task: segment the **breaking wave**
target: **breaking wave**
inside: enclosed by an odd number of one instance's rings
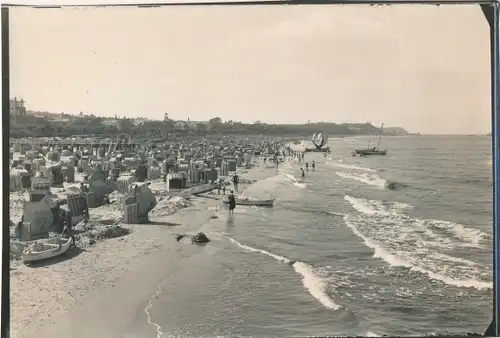
[[[230,237],[227,238],[234,244],[247,251],[258,253],[272,258],[280,262],[290,264],[294,269],[302,278],[302,282],[305,289],[326,308],[333,310],[338,310],[343,307],[337,304],[336,304],[334,300],[330,297],[326,291],[328,285],[326,278],[324,278],[318,273],[314,267],[304,262],[292,260],[286,257],[269,252],[265,250],[252,247],[241,243]]]
[[[354,215],[344,215],[344,223],[357,236],[362,239],[365,245],[374,251],[373,257],[382,259],[391,266],[408,268],[426,275],[431,279],[435,280],[457,287],[475,288],[480,290],[492,288],[491,275],[491,267],[474,261],[450,255],[450,251],[457,247],[470,248],[484,247],[484,239],[491,239],[490,235],[478,229],[471,228],[451,222],[439,220],[413,218],[406,215],[402,212],[412,206],[400,203],[391,203],[352,197],[345,195],[345,199],[359,213]]]
[[[369,185],[381,188],[385,188],[389,190],[398,190],[403,188],[408,187],[408,185],[400,182],[387,180],[383,179],[375,174],[371,174],[365,173],[361,174],[341,172],[336,172],[336,174],[342,178],[355,180]]]
[[[302,182],[297,179],[294,175],[288,173],[284,175],[286,180],[292,182],[295,187],[303,189],[307,188],[307,184]]]
[[[331,167],[336,167],[346,169],[356,170],[370,172],[376,172],[376,170],[374,169],[363,167],[351,164],[347,164],[334,162],[327,162],[327,165]]]

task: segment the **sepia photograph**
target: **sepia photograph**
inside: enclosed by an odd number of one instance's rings
[[[10,336],[17,338],[81,337],[92,338],[383,336],[483,335],[493,324],[493,182],[490,29],[486,14],[479,5],[405,5],[380,6],[360,5],[267,5],[128,7],[9,8],[9,132]]]

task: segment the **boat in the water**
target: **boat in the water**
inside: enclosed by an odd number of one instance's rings
[[[215,183],[207,183],[209,184],[204,184],[196,186],[186,190],[186,192],[195,195],[204,193],[209,192],[216,189],[218,185]]]
[[[388,150],[379,150],[375,148],[371,148],[373,149],[361,149],[355,150],[355,153],[362,156],[377,155],[386,155],[387,151]]]
[[[245,206],[254,206],[269,207],[273,206],[274,202],[274,199],[262,200],[253,199],[245,198],[235,198],[235,203],[236,205]],[[224,198],[223,203],[228,204],[229,202],[226,198],[225,200]]]
[[[380,145],[383,128],[384,124],[382,123],[379,133],[378,142],[376,147],[372,147],[370,146],[371,138],[371,124],[369,124],[369,131],[368,148],[364,149],[355,149],[353,152],[353,156],[358,155],[362,156],[381,155],[385,155],[387,154],[387,150],[380,150]]]
[[[40,261],[56,257],[61,255],[65,253],[70,247],[72,242],[71,238],[59,237],[54,238],[38,239],[27,244],[25,248],[22,253],[22,258],[24,263],[28,263]]]

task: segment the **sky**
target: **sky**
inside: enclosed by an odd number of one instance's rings
[[[402,127],[411,132],[442,134],[488,133],[491,129],[490,99],[489,28],[479,6],[352,6],[275,6],[127,8],[10,9],[11,97],[23,97],[29,109],[75,114],[81,112],[103,116],[122,116],[161,119],[166,111],[172,119],[206,120],[217,116],[225,120],[276,123],[337,122],[370,122],[391,127]]]

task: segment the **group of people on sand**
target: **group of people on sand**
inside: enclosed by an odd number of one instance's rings
[[[226,181],[222,179],[219,179],[217,183],[218,194],[220,195],[222,190],[223,195],[225,195],[226,189]],[[239,180],[239,176],[236,174],[234,174],[232,178],[232,182],[234,187],[234,191],[238,192]],[[230,191],[233,192],[233,190]]]
[[[280,159],[277,154],[279,154],[279,152],[273,156],[274,157],[268,158],[264,157],[263,160],[264,165],[266,165],[266,162],[270,163],[271,162],[275,163],[276,167],[276,172],[280,171],[279,170],[279,163],[283,161],[283,159]]]

